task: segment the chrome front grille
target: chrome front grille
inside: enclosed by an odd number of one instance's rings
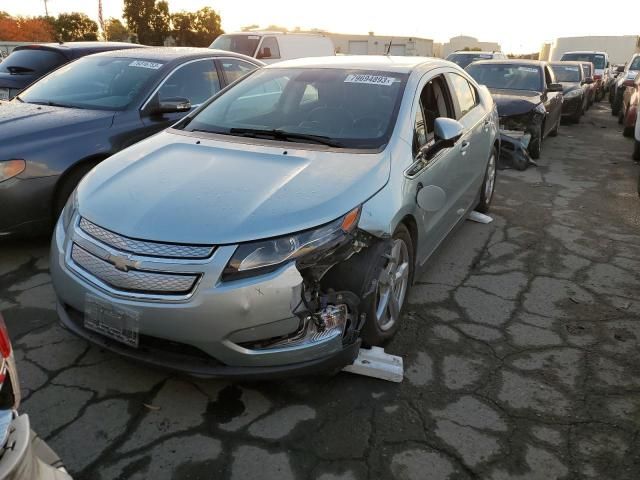
[[[147,241],[134,239],[112,232],[94,224],[82,217],[79,226],[83,232],[97,240],[118,250],[142,256],[148,256],[160,258],[193,259],[204,259],[210,257],[214,250],[214,246],[204,245],[192,245],[165,243]]]
[[[73,243],[71,254],[71,258],[76,265],[103,283],[115,289],[127,292],[135,292],[166,295],[184,295],[190,293],[195,286],[199,278],[199,274],[185,274],[165,273],[137,270],[122,271],[113,264],[89,252],[78,245]]]

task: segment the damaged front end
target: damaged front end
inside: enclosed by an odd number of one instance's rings
[[[288,259],[295,258],[296,266],[302,277],[299,302],[292,307],[292,312],[298,319],[298,329],[285,335],[240,344],[242,347],[261,352],[288,349],[303,349],[323,343],[331,343],[346,348],[359,342],[360,332],[366,319],[364,314],[360,310],[362,299],[361,291],[355,289],[342,289],[339,281],[327,281],[335,270],[364,249],[369,247],[376,239],[369,234],[357,228],[361,209],[358,207],[342,218],[322,228],[323,233],[312,237],[311,241],[299,245],[300,253],[292,254]],[[236,261],[235,268],[237,273],[240,269]]]
[[[527,149],[532,136],[524,131],[502,130],[500,132],[501,145],[500,154],[498,165],[500,169],[513,168],[520,170],[525,170],[531,164],[536,165],[535,161],[531,159]]]

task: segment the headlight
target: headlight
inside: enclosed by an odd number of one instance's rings
[[[77,194],[75,189],[70,196],[61,214],[61,219],[63,226],[65,232],[67,232],[71,222],[77,210]]]
[[[361,207],[358,207],[342,217],[330,223],[314,229],[287,236],[243,244],[239,246],[223,272],[223,280],[229,280],[266,273],[274,270],[284,263],[292,261],[341,243],[349,238],[349,234],[356,228],[359,219]]]
[[[568,92],[565,94],[564,95],[565,98],[573,98],[578,96],[581,94],[581,90],[575,89],[577,90],[572,90]]]
[[[7,180],[16,176],[23,172],[26,168],[26,162],[21,159],[14,159],[12,160],[0,160],[0,182]]]

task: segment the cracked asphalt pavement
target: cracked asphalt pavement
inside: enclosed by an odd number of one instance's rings
[[[637,192],[638,167],[630,160],[630,144],[603,103],[590,110],[580,125],[562,126],[559,137],[546,140],[539,165],[524,172],[501,171],[493,210],[494,222],[488,225],[466,222],[430,262],[428,271],[412,289],[400,332],[386,350],[405,359],[405,379],[400,385],[350,374],[262,383],[238,383],[187,378],[133,364],[85,343],[58,327],[47,262],[47,241],[0,244],[0,301],[15,347],[24,396],[22,410],[30,415],[34,429],[58,452],[76,479],[311,479],[316,480],[383,479],[640,479],[640,300],[638,296],[640,265],[640,208]]]

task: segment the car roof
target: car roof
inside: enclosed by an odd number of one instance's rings
[[[89,41],[85,42],[71,42],[47,43],[24,45],[17,46],[14,50],[33,50],[42,49],[58,51],[62,53],[77,52],[85,52],[122,49],[138,48],[143,47],[142,45],[123,42],[108,42]]]
[[[419,67],[428,66],[451,66],[451,63],[442,59],[427,57],[399,56],[369,55],[346,55],[342,56],[312,57],[285,61],[270,65],[266,68],[270,69],[277,68],[334,68],[338,69],[377,70],[399,73],[409,73]]]
[[[116,57],[133,57],[144,60],[154,60],[166,62],[170,62],[175,60],[205,58],[208,57],[229,57],[236,58],[251,62],[256,65],[263,65],[263,62],[248,56],[232,52],[221,50],[207,48],[187,47],[146,47],[125,51],[111,51],[98,53],[97,56]]]
[[[563,55],[568,54],[583,54],[587,53],[588,54],[592,53],[593,54],[598,54],[607,55],[607,52],[602,51],[588,50],[579,50],[577,51],[572,51],[564,52]]]
[[[551,65],[580,65],[584,63],[590,63],[592,62],[578,61],[553,61],[548,63]]]
[[[455,51],[448,55],[461,54],[466,54],[470,55],[477,54],[491,55],[498,54],[502,54],[502,52],[498,51],[477,51],[457,50],[459,51]]]
[[[548,62],[538,60],[520,59],[497,59],[493,60],[482,60],[474,62],[473,65],[492,64],[504,64],[521,65],[525,65],[543,67]]]

